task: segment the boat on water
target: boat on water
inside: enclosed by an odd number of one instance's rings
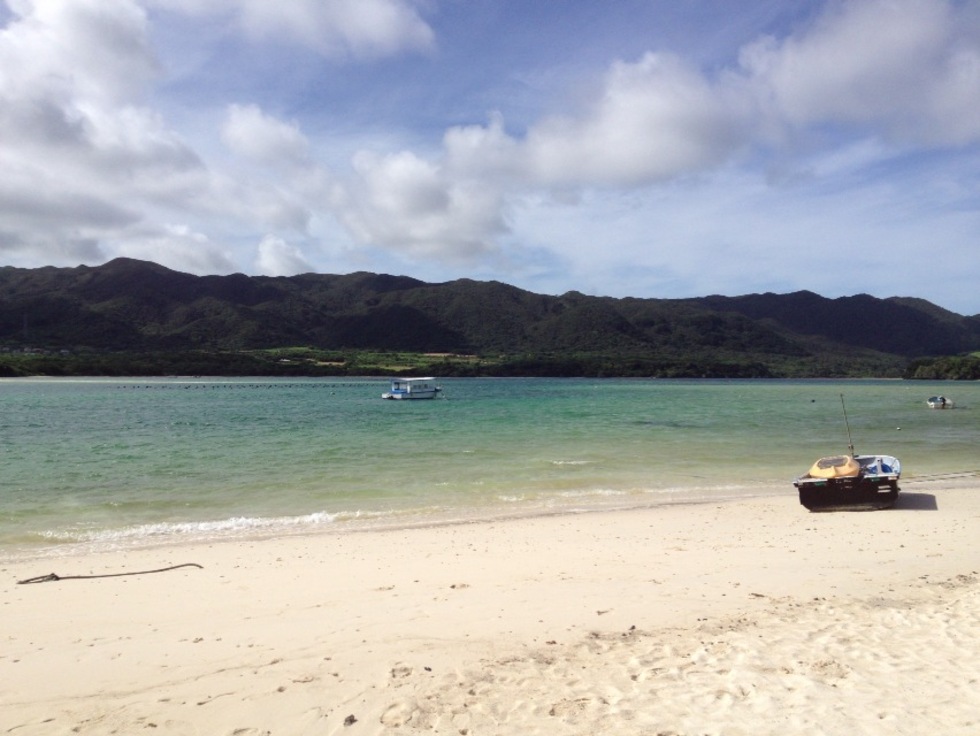
[[[941,395],[929,397],[926,402],[929,407],[935,409],[950,409],[954,408],[954,402]]]
[[[900,489],[898,483],[901,473],[901,463],[896,457],[884,454],[864,455],[855,455],[842,394],[841,400],[848,437],[849,453],[819,458],[806,473],[795,480],[793,485],[798,489],[800,504],[811,511],[852,509],[863,510],[890,508],[896,502]]]
[[[390,390],[382,394],[382,399],[403,400],[434,399],[442,390],[433,377],[421,377],[419,378],[399,378],[391,380]]]

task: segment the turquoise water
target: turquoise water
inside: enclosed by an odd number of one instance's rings
[[[904,479],[980,469],[980,384],[883,381],[703,381],[543,379],[446,379],[442,398],[432,401],[381,401],[387,383],[382,380],[160,379],[8,379],[0,382],[0,553],[58,551],[80,544],[106,547],[252,534],[280,534],[318,529],[457,520],[771,494],[796,495],[790,482],[820,456],[846,451],[848,439],[839,396],[844,394],[851,433],[857,452],[886,452],[903,460]],[[925,398],[941,392],[957,403],[953,411],[928,410]]]

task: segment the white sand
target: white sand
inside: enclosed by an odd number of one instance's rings
[[[899,508],[880,512],[811,514],[792,495],[729,503],[549,517],[407,530],[346,533],[113,553],[0,564],[0,734],[402,734],[939,734],[980,734],[980,483],[905,482]],[[64,577],[148,570],[189,562],[203,565],[155,574],[17,585],[15,581],[54,571]]]

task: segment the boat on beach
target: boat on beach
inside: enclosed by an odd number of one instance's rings
[[[434,399],[442,390],[433,377],[421,377],[419,378],[400,378],[391,380],[390,390],[382,394],[382,399],[403,400]]]
[[[929,397],[926,402],[929,407],[933,409],[950,409],[954,408],[954,402],[941,395]]]
[[[881,509],[893,506],[900,490],[898,484],[901,472],[901,462],[891,455],[857,455],[849,454],[820,458],[812,465],[808,472],[794,481],[794,486],[798,489],[800,504],[812,511],[849,508],[854,509]]]
[[[795,480],[793,485],[798,489],[800,504],[812,511],[845,509],[864,510],[890,508],[896,501],[900,490],[898,483],[901,473],[901,463],[896,457],[884,454],[855,455],[842,394],[841,400],[848,437],[849,453],[819,458],[806,473]]]

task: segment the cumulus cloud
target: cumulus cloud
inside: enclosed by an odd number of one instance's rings
[[[913,142],[934,145],[960,145],[980,139],[980,13],[975,5],[960,5],[932,0],[868,0],[831,4],[814,26],[780,41],[767,37],[743,49],[740,68],[762,101],[762,113],[779,118],[784,125],[799,128],[823,124],[860,126],[870,133],[901,142]]]
[[[197,273],[238,271],[227,250],[190,223],[194,220],[236,221],[241,228],[255,224],[302,232],[312,215],[297,188],[310,180],[306,174],[284,184],[258,176],[240,177],[233,172],[209,171],[200,157],[155,109],[143,103],[160,68],[150,47],[146,15],[135,2],[79,0],[69,3],[21,0],[0,38],[0,250],[11,263],[34,260],[61,265],[100,261],[117,254],[147,259]],[[255,105],[231,106],[221,134],[231,150],[248,163],[282,170],[309,165],[309,145],[297,126],[266,115]],[[228,235],[228,225],[215,229]]]
[[[505,132],[503,116],[498,113],[493,113],[487,125],[458,126],[451,128],[445,133],[443,141],[448,167],[451,173],[458,176],[471,176],[489,177],[494,180],[506,179],[512,181],[522,176],[525,166],[523,161],[524,153],[518,141]]]
[[[383,156],[364,151],[356,156],[354,166],[358,177],[342,195],[336,211],[361,243],[377,245],[415,256],[437,256],[464,262],[495,251],[492,236],[504,230],[499,192],[491,183],[465,177],[450,175],[444,164],[429,162],[408,151]]]
[[[612,63],[598,94],[581,109],[544,117],[521,137],[507,134],[502,116],[494,115],[486,125],[459,126],[446,131],[441,154],[428,160],[410,152],[386,155],[362,152],[354,161],[360,183],[347,193],[344,220],[360,241],[415,254],[472,258],[495,252],[499,236],[507,231],[507,210],[519,197],[613,188],[630,189],[715,170],[778,145],[783,152],[797,148],[812,157],[813,140],[825,140],[829,154],[843,143],[835,134],[848,129],[849,141],[879,141],[862,147],[881,161],[906,145],[951,146],[980,141],[980,13],[975,6],[930,0],[853,0],[829,3],[813,23],[782,39],[763,38],[743,48],[736,65],[707,73],[670,54],[648,53],[637,60]]]
[[[152,261],[176,270],[201,275],[220,273],[230,273],[238,270],[230,253],[224,248],[210,240],[207,235],[195,231],[184,225],[167,224],[155,229],[129,231],[122,240],[108,239],[105,249],[109,257],[127,257]]]
[[[70,2],[51,2],[47,0],[20,0],[10,5],[16,17],[0,43],[0,91],[17,98],[35,94],[60,96],[69,91],[83,99],[109,104],[128,99],[140,91],[157,72],[158,66],[147,41],[147,23],[145,14],[137,4],[125,0],[109,3],[92,0],[74,0]]]
[[[307,273],[314,270],[303,255],[301,250],[297,247],[289,244],[279,237],[268,235],[263,238],[258,247],[258,254],[255,265],[258,273],[269,276],[290,276],[302,273]]]
[[[717,167],[746,149],[771,144],[773,130],[790,146],[794,138],[808,139],[813,129],[823,126],[857,126],[856,134],[895,143],[923,143],[929,145],[960,145],[980,141],[980,11],[933,0],[871,0],[834,3],[812,25],[781,41],[766,37],[742,49],[738,65],[710,76],[672,55],[648,53],[635,62],[614,62],[592,104],[574,114],[551,116],[532,126],[523,140],[508,138],[497,119],[481,131],[457,128],[446,136],[448,150],[499,169],[499,162],[523,162],[525,180],[546,186],[640,186]]]
[[[23,0],[14,7],[18,14],[0,36],[0,128],[4,154],[23,146],[46,148],[57,146],[96,149],[92,137],[100,133],[92,114],[125,102],[143,86],[155,70],[155,61],[145,40],[145,19],[138,7],[128,2],[106,4],[91,0],[80,0],[76,3],[34,2]]]
[[[649,53],[636,63],[616,62],[605,81],[601,96],[593,107],[577,118],[557,117],[542,121],[529,132],[525,146],[531,176],[546,185],[604,185],[625,186],[648,183],[703,169],[722,161],[744,142],[745,112],[735,96],[723,86],[714,84],[675,56]]]
[[[310,162],[309,143],[296,124],[284,122],[264,113],[257,105],[233,105],[229,108],[227,118],[222,130],[222,137],[227,146],[239,154],[264,165],[281,166],[286,164],[305,165]]]
[[[159,68],[148,43],[146,16],[137,4],[123,0],[111,3],[88,0],[66,3],[23,0],[11,6],[14,16],[0,35],[0,166],[4,172],[4,194],[0,195],[0,218],[9,236],[0,240],[0,249],[34,253],[48,261],[92,260],[105,252],[99,244],[105,238],[133,226],[144,217],[143,207],[173,199],[199,182],[200,160],[154,111],[138,103]]]
[[[383,248],[411,259],[437,258],[451,263],[473,265],[486,259],[499,260],[501,251],[497,239],[507,232],[506,205],[508,193],[520,188],[525,171],[519,142],[506,135],[501,115],[493,115],[490,124],[451,128],[445,134],[442,156],[431,160],[407,150],[389,154],[362,150],[353,159],[353,177],[334,186],[330,207],[359,244]]]

